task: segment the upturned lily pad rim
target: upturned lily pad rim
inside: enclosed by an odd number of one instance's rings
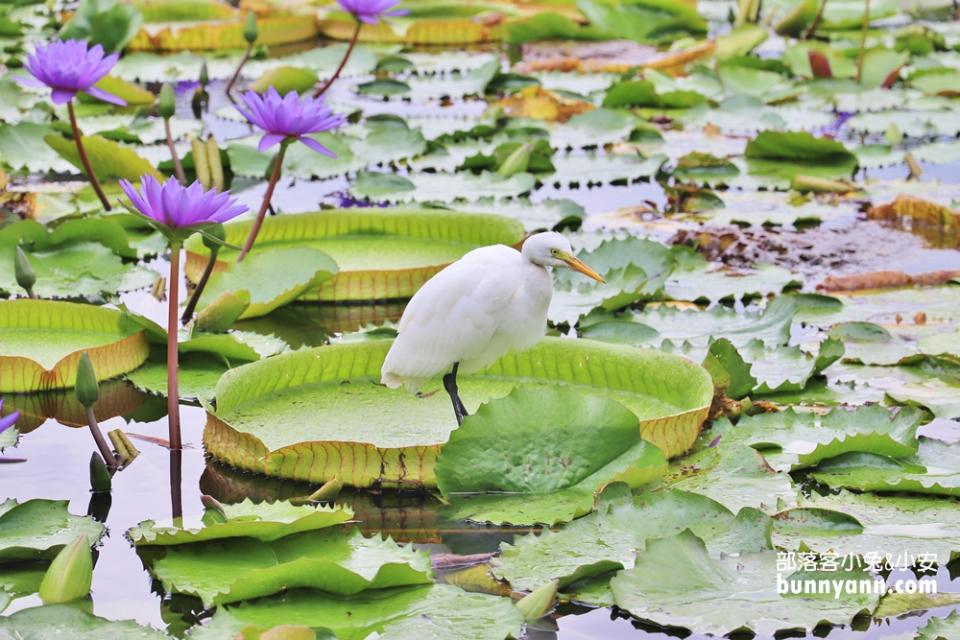
[[[17,355],[0,355],[0,392],[23,393],[74,388],[79,359],[84,351],[89,354],[99,381],[110,379],[131,371],[146,361],[149,353],[149,345],[143,328],[119,310],[88,304],[51,300],[17,299],[0,302],[0,328],[15,328],[48,331],[54,340],[58,329],[85,329],[115,336],[113,341],[76,350],[65,355],[48,368],[33,358]]]
[[[416,208],[335,209],[271,217],[263,222],[253,253],[268,251],[271,247],[304,245],[321,240],[368,235],[372,238],[404,238],[424,241],[455,242],[474,248],[495,244],[520,245],[525,235],[522,223],[514,218],[488,213]],[[325,301],[359,301],[409,298],[430,277],[449,264],[449,259],[431,263],[409,266],[366,268],[353,268],[348,264],[338,264],[340,271],[331,279],[306,292],[301,298]],[[197,281],[206,266],[210,253],[199,235],[193,235],[185,244],[187,255],[185,271],[188,279]],[[252,219],[225,224],[226,243],[236,246],[242,245],[253,224]],[[225,248],[220,250],[214,269],[218,271],[226,269],[236,256],[236,250]]]
[[[230,413],[237,408],[292,388],[339,381],[379,380],[380,367],[392,341],[380,340],[368,342],[339,344],[287,353],[230,370],[219,381],[216,389],[217,407],[206,406],[208,418],[204,434],[205,449],[219,461],[243,469],[274,476],[321,482],[335,475],[345,483],[360,487],[397,483],[402,486],[435,487],[436,479],[433,466],[443,443],[432,442],[398,447],[379,447],[370,442],[318,440],[296,442],[271,450],[260,438],[230,425]],[[521,383],[571,384],[656,398],[679,409],[673,413],[637,418],[641,436],[674,457],[691,448],[706,417],[713,397],[713,384],[706,370],[685,358],[657,351],[580,339],[546,338],[531,350],[506,355],[475,378],[514,379]],[[314,378],[307,379],[300,367],[313,367]],[[249,384],[255,379],[259,383],[252,392]],[[321,469],[316,471],[314,463],[322,458]],[[332,460],[333,470],[326,469]]]

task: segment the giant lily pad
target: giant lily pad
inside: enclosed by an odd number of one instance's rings
[[[81,354],[88,351],[98,378],[105,380],[134,369],[145,361],[149,351],[147,340],[141,327],[119,311],[90,305],[61,302],[22,299],[0,302],[0,392],[28,392],[73,387]]]
[[[350,485],[363,487],[382,482],[428,486],[437,484],[433,463],[456,424],[449,401],[436,382],[417,396],[379,386],[380,370],[391,341],[378,340],[343,344],[279,355],[229,371],[217,386],[217,409],[209,411],[204,437],[205,448],[214,457],[233,466],[275,476],[321,483],[335,476]],[[530,351],[508,354],[482,373],[461,377],[461,395],[470,412],[489,399],[503,396],[519,385],[573,385],[582,392],[603,394],[621,403],[637,415],[641,435],[672,457],[692,446],[713,396],[709,375],[697,365],[670,354],[587,341],[546,338]]]
[[[335,301],[373,300],[409,297],[431,276],[472,249],[489,244],[516,244],[523,238],[523,227],[518,221],[493,215],[411,210],[334,210],[321,212],[268,218],[264,223],[251,256],[269,251],[272,247],[293,245],[318,249],[332,257],[339,267],[338,275],[303,295],[304,299]],[[188,251],[186,274],[192,280],[197,280],[206,264],[209,253],[198,235],[186,242]],[[242,244],[252,223],[241,222],[227,225],[226,241],[232,244]],[[222,270],[236,258],[236,252],[225,248],[218,255],[217,269]]]

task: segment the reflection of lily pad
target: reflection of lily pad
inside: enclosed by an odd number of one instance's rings
[[[423,640],[427,638],[442,638],[446,640],[500,640],[521,635],[522,617],[509,599],[480,593],[470,593],[449,585],[424,585],[419,587],[370,590],[354,596],[340,597],[316,591],[295,590],[281,597],[273,597],[221,608],[208,623],[198,627],[191,633],[191,640],[220,640],[234,637],[246,627],[263,630],[280,625],[302,625],[316,629],[328,630],[341,640],[362,640],[378,633],[380,637],[401,640]]]
[[[380,369],[391,341],[373,340],[284,354],[232,370],[217,385],[217,412],[209,413],[204,439],[207,451],[217,459],[243,469],[294,479],[323,482],[337,475],[348,485],[365,486],[380,482],[435,486],[434,463],[441,447],[456,424],[449,401],[436,380],[417,396],[379,386]],[[670,455],[677,455],[692,446],[713,396],[709,375],[697,365],[668,354],[579,340],[546,339],[529,351],[507,355],[482,373],[461,378],[461,395],[469,410],[490,399],[503,396],[519,385],[572,384],[582,392],[603,394],[619,402],[638,415],[641,435]]]
[[[20,418],[17,423],[18,430],[22,433],[28,433],[41,425],[49,419],[53,419],[64,425],[72,427],[87,427],[87,421],[85,409],[76,398],[74,390],[59,389],[49,391],[24,394],[9,394],[4,397],[4,409],[11,411],[16,410],[20,411]],[[99,396],[93,407],[94,413],[101,422],[117,416],[127,416],[137,410],[143,403],[145,399],[142,393],[122,380],[111,380],[99,384]]]
[[[340,268],[337,276],[304,295],[303,299],[338,300],[373,300],[409,297],[431,276],[472,249],[489,244],[517,244],[523,237],[523,226],[515,220],[493,215],[456,213],[439,211],[393,210],[362,211],[347,210],[271,217],[264,222],[252,255],[269,251],[273,247],[313,247],[329,255]],[[198,235],[186,242],[188,253],[186,272],[191,281],[198,279],[209,254]],[[242,244],[251,226],[251,221],[227,225],[227,242],[236,245]],[[236,258],[236,252],[225,248],[220,251],[217,267],[220,271]]]
[[[142,328],[119,311],[83,304],[24,299],[0,302],[0,392],[24,392],[70,388],[74,385],[78,362],[83,351],[88,352],[99,380],[109,379],[136,368],[147,358],[148,346]]]

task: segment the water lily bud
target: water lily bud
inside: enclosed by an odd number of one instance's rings
[[[89,594],[92,582],[93,562],[90,544],[86,536],[79,536],[72,543],[61,550],[51,563],[43,577],[39,589],[39,594],[43,602],[48,605],[68,602],[82,598]]]
[[[204,60],[201,67],[199,77],[199,84],[205,88],[209,83],[209,74],[207,64]]]
[[[84,352],[79,361],[75,389],[77,398],[83,406],[89,408],[96,402],[99,396],[99,390],[97,378],[91,361],[87,352]]]
[[[158,113],[162,118],[167,119],[171,118],[175,113],[175,97],[173,88],[171,84],[165,83],[160,89],[158,103]]]
[[[255,13],[251,11],[247,15],[243,30],[243,37],[248,44],[253,45],[256,41],[259,35],[259,29]]]
[[[225,240],[225,230],[222,224],[217,223],[204,228],[204,233],[201,235],[204,246],[212,252],[219,251],[221,245]]]
[[[554,601],[558,588],[558,582],[555,580],[544,584],[537,588],[517,602],[516,606],[527,622],[531,622],[540,619],[549,613],[553,607]]]
[[[16,249],[15,260],[15,277],[17,284],[29,293],[32,292],[33,287],[36,282],[36,275],[28,258],[19,245]]]
[[[91,456],[90,465],[90,476],[91,488],[93,492],[110,492],[112,487],[112,479],[108,467],[99,453],[93,452]]]
[[[524,172],[528,169],[529,165],[532,148],[531,144],[525,143],[512,152],[504,161],[498,169],[498,173],[504,177],[509,177]]]

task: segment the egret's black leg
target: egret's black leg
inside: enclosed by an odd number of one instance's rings
[[[453,364],[451,372],[443,376],[443,384],[445,389],[450,396],[457,419],[458,425],[462,424],[464,417],[469,415],[459,396],[456,378],[459,366],[459,362]]]

